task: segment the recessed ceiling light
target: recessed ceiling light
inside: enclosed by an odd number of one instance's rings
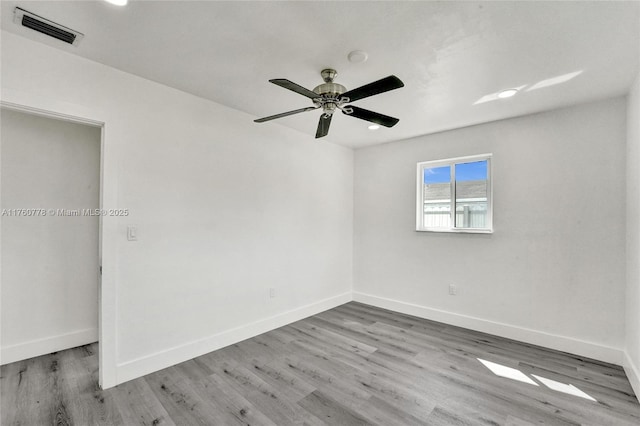
[[[379,125],[375,124],[368,126],[368,129],[371,130],[377,130],[381,127]]]
[[[511,97],[518,93],[518,89],[507,89],[498,93],[498,98],[502,98],[502,99]]]
[[[128,0],[104,0],[112,4],[119,6],[125,6],[128,2]]]
[[[348,54],[348,60],[353,63],[360,63],[364,62],[368,59],[368,55],[366,52],[359,50],[354,50]]]

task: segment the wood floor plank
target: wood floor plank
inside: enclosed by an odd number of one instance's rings
[[[2,366],[2,385],[1,389],[2,407],[2,425],[25,424],[41,424],[52,418],[52,413],[56,412],[55,405],[58,394],[53,389],[57,379],[50,370],[52,356],[45,361],[34,358]]]
[[[525,421],[514,416],[510,415],[508,415],[506,421],[505,426],[535,426],[535,424],[530,422]]]
[[[272,421],[255,406],[229,385],[215,374],[213,374],[194,384],[195,389],[217,407],[219,412],[225,416],[224,425],[253,425],[278,426]]]
[[[218,411],[193,389],[188,380],[177,371],[174,367],[170,367],[159,372],[145,376],[146,381],[154,394],[163,406],[173,421],[178,425],[198,425],[223,424],[224,417]]]
[[[116,387],[113,392],[114,400],[118,407],[122,418],[125,425],[132,426],[176,426],[176,425],[155,395],[144,378],[140,378],[127,382]]]
[[[636,412],[637,399],[625,390],[618,390],[609,383],[605,381],[598,384],[594,384],[592,376],[586,377],[579,372],[575,375],[569,375],[542,368],[522,363],[518,366],[522,372],[532,375],[538,375],[548,379],[557,381],[564,384],[573,385],[598,400],[599,403],[608,405],[618,410],[634,415]],[[640,425],[640,418],[638,422]]]
[[[214,372],[203,362],[198,358],[197,358],[184,362],[183,362],[174,366],[178,373],[188,380],[195,381],[210,375]]]
[[[432,412],[427,419],[427,423],[432,426],[471,426],[478,425],[479,422],[466,417],[456,411],[446,409],[442,407],[436,407]]]
[[[114,401],[112,390],[103,391],[98,385],[98,374],[97,359],[98,355],[84,356],[79,357],[77,352],[70,351],[74,356],[61,362],[68,362],[72,365],[61,367],[69,384],[77,387],[78,398],[73,398],[77,391],[73,390],[69,393],[69,398],[75,402],[72,406],[81,405],[83,415],[79,417],[75,416],[73,418],[79,418],[81,424],[112,426],[124,425],[121,415]],[[80,372],[77,374],[70,374],[71,370]]]
[[[327,424],[332,425],[366,425],[370,424],[367,420],[332,398],[320,391],[315,391],[297,403],[306,410],[322,420]]]
[[[376,331],[375,327],[377,323],[367,326],[360,326],[357,324],[344,325],[334,320],[323,318],[310,318],[306,320],[321,329],[325,329],[368,345],[378,349],[384,348],[395,352],[399,354],[404,354],[408,358],[415,356],[421,348],[407,343],[402,337],[396,334],[380,336]]]
[[[98,346],[93,344],[2,366],[0,370],[0,421],[3,426],[78,425],[174,426],[219,425],[307,425],[312,426],[335,425],[498,425],[513,426],[550,425],[637,426],[640,422],[640,405],[621,367],[579,356],[352,302],[319,314],[104,391],[97,386]],[[512,374],[498,374],[480,360],[496,364]],[[513,374],[525,379],[528,383],[514,379]]]
[[[377,396],[372,396],[355,411],[372,424],[387,425],[392,425],[399,424],[407,426],[422,426],[427,425],[426,421],[419,418],[397,407],[385,399],[378,398]],[[429,413],[423,413],[426,415]]]
[[[377,347],[364,343],[359,340],[348,337],[322,327],[318,327],[311,323],[306,321],[292,324],[289,327],[299,331],[317,340],[327,342],[335,346],[339,346],[351,348],[355,351],[362,351],[370,353],[377,351]]]
[[[296,375],[309,383],[318,389],[325,392],[330,392],[345,403],[354,406],[359,405],[363,400],[367,400],[371,395],[361,384],[353,380],[353,371],[350,370],[348,365],[334,361],[323,362],[322,357],[312,355],[304,353],[295,358],[285,358],[283,362],[292,374]]]
[[[286,400],[283,393],[260,378],[247,369],[241,366],[222,365],[216,373],[221,379],[226,381],[229,385],[253,404],[266,416],[273,422],[278,425],[287,424],[295,424],[302,423],[308,415],[295,404]]]
[[[311,393],[316,390],[316,387],[292,373],[281,363],[273,362],[269,364],[259,365],[253,364],[254,373],[267,382],[280,389],[284,392],[289,400],[297,402]]]
[[[335,309],[340,312],[345,312],[368,319],[369,321],[386,323],[401,328],[409,328],[413,326],[413,322],[408,320],[405,318],[398,315],[387,315],[383,310],[372,310],[368,307],[364,305],[355,303],[343,305]]]
[[[597,411],[591,412],[590,417],[585,416],[586,412],[583,399],[572,396],[570,400],[566,399],[567,394],[560,394],[543,386],[537,386],[498,376],[488,370],[483,370],[481,366],[472,359],[460,359],[455,364],[457,368],[441,369],[438,375],[444,380],[456,385],[456,394],[465,400],[474,402],[462,404],[462,408],[482,404],[486,415],[491,407],[494,412],[500,412],[503,417],[511,413],[510,407],[516,407],[519,415],[526,420],[542,420],[559,424],[573,425],[583,423],[593,418],[603,424],[624,424],[617,422],[604,412]]]
[[[331,353],[328,358],[319,349],[312,346],[303,346],[309,354],[315,357],[309,359],[307,364],[302,366],[302,372],[313,377],[309,380],[317,380],[323,378],[321,373],[323,360],[330,360],[333,365],[343,365],[341,371],[335,371],[330,375],[324,377],[324,381],[331,383],[334,393],[338,387],[349,386],[342,390],[340,401],[347,402],[355,400],[355,404],[359,403],[358,399],[370,399],[367,394],[391,401],[392,406],[399,407],[407,414],[417,414],[419,418],[430,412],[434,405],[427,399],[439,397],[439,393],[431,384],[421,383],[411,373],[404,376],[399,375],[397,371],[390,369],[387,363],[373,361],[380,356],[380,351],[370,354],[358,354],[336,347],[331,348]],[[332,377],[347,377],[349,381],[339,381],[335,379],[331,381]],[[400,361],[404,366],[404,359],[392,357],[393,361]],[[323,383],[319,382],[317,386],[323,390],[326,389]],[[292,367],[299,367],[299,365],[292,365]]]
[[[252,355],[252,360],[267,363],[273,360],[281,358],[283,354],[287,352],[287,346],[282,346],[279,340],[266,335],[261,335],[242,342],[242,349]]]
[[[0,368],[0,395],[2,398],[2,405],[0,408],[0,424],[11,424],[16,423],[15,419],[21,412],[18,402],[18,395],[23,392],[22,387],[22,376],[25,372],[24,367],[25,361],[21,361],[5,365]]]
[[[347,310],[339,310],[340,307],[331,310],[332,314],[337,315],[344,319],[345,322],[354,323],[365,325],[369,325],[375,323],[375,320],[368,319],[363,315],[356,312],[351,312]]]
[[[49,417],[54,419],[56,425],[72,425],[75,423],[73,415],[77,416],[79,422],[84,417],[81,405],[78,411],[73,409],[77,406],[80,393],[77,384],[73,378],[80,371],[61,371],[61,367],[66,367],[66,363],[59,362],[71,355],[65,351],[61,352],[52,354],[48,367],[47,383],[52,399],[52,403],[49,407]]]

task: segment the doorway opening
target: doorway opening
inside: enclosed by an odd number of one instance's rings
[[[102,223],[101,209],[102,179],[102,124],[63,119],[55,114],[39,113],[3,106],[0,110],[2,122],[0,145],[0,201],[2,212],[0,223],[2,308],[1,361],[6,364],[83,345],[98,358],[97,344],[100,333],[101,251]]]

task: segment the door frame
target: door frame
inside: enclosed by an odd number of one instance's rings
[[[117,159],[114,144],[108,140],[108,121],[104,113],[88,106],[73,104],[58,100],[43,98],[3,88],[0,107],[29,114],[101,128],[100,149],[100,170],[99,203],[100,209],[117,209]],[[98,356],[99,374],[99,385],[103,390],[117,385],[116,294],[116,271],[117,217],[100,215],[98,231],[99,244],[98,253],[98,264],[101,269],[98,293],[98,330],[99,352]]]

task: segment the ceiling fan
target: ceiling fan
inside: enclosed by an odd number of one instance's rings
[[[338,73],[333,69],[325,69],[320,72],[325,83],[316,86],[312,91],[286,79],[276,79],[268,80],[272,83],[300,94],[312,100],[314,106],[307,107],[278,114],[254,120],[255,122],[260,123],[304,112],[322,108],[323,113],[320,117],[315,138],[327,136],[333,114],[338,108],[346,115],[378,124],[387,127],[392,127],[399,122],[399,119],[347,104],[361,99],[403,87],[404,83],[398,78],[392,75],[349,91],[343,86],[333,82]]]

